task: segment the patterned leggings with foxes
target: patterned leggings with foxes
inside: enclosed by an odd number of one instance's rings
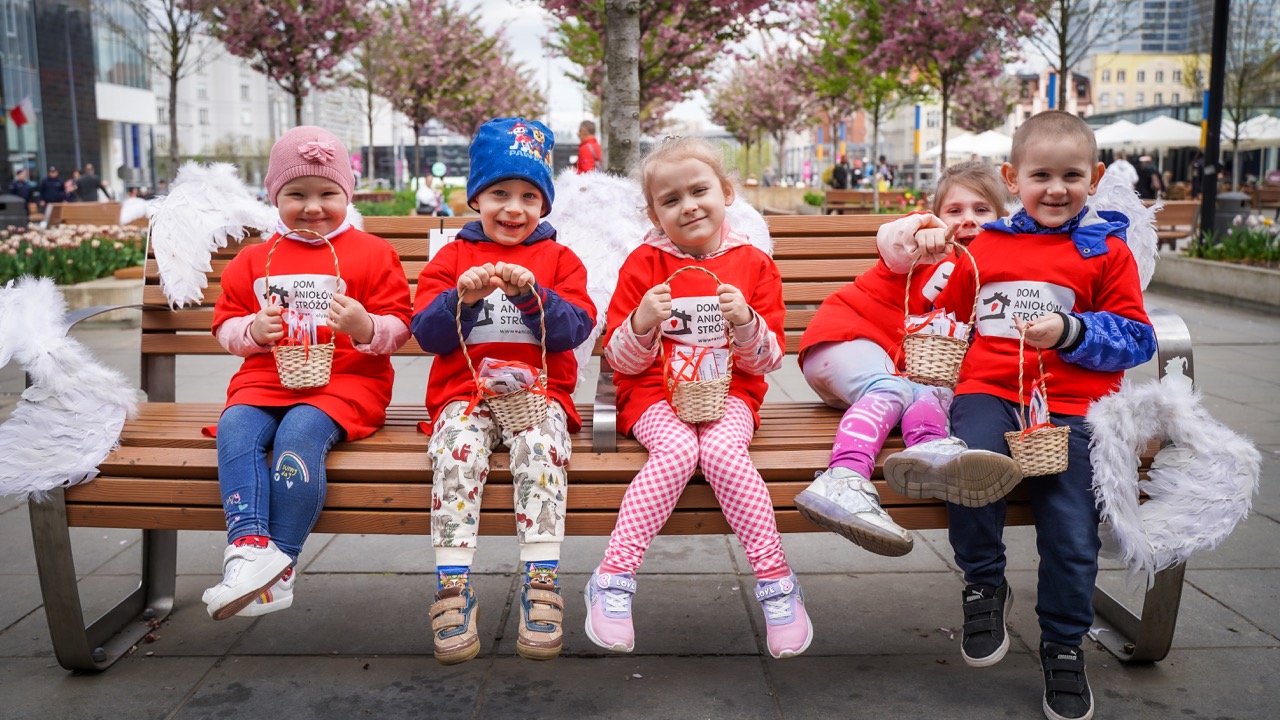
[[[538,426],[513,434],[500,427],[483,401],[468,415],[466,401],[455,401],[445,406],[435,422],[428,449],[433,467],[432,535],[437,565],[471,565],[476,548],[483,488],[489,473],[489,458],[499,441],[509,449],[520,556],[522,562],[558,560],[563,539],[567,488],[566,466],[570,460],[571,444],[566,414],[559,404],[552,401],[546,419]]]

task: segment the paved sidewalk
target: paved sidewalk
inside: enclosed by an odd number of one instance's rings
[[[565,546],[566,651],[556,662],[536,663],[515,656],[515,539],[485,537],[476,562],[483,654],[465,665],[446,668],[432,660],[426,613],[433,581],[429,538],[315,535],[306,546],[294,608],[268,617],[212,622],[198,597],[215,580],[225,540],[221,533],[180,533],[178,607],[153,642],[98,676],[67,673],[52,658],[23,502],[0,499],[0,636],[0,718],[563,718],[942,718],[1041,717],[1035,598],[1034,534],[1030,528],[1009,529],[1010,581],[1018,598],[1011,615],[1013,648],[1002,664],[981,671],[964,666],[958,647],[960,581],[943,531],[918,532],[916,550],[902,558],[879,558],[826,533],[787,535],[783,542],[804,586],[816,633],[812,648],[801,658],[775,662],[763,650],[763,617],[750,592],[753,579],[738,542],[732,537],[660,537],[647,558],[636,603],[637,651],[631,656],[604,656],[584,637],[579,589],[603,551],[605,538],[572,538]],[[1254,439],[1264,452],[1264,478],[1253,516],[1220,548],[1192,558],[1173,652],[1155,665],[1125,666],[1091,642],[1086,647],[1099,718],[1270,718],[1280,697],[1280,465],[1280,316],[1152,294],[1148,303],[1177,310],[1193,329],[1197,381],[1214,416]],[[137,583],[138,532],[74,528],[82,591],[88,600],[118,596]],[[180,400],[218,400],[235,364],[224,357],[179,364]],[[137,379],[137,332],[98,328],[76,333],[100,356]],[[427,360],[401,361],[396,402],[419,401]],[[813,398],[793,364],[771,377],[770,399]],[[0,417],[6,417],[22,385],[19,371],[0,368]],[[1104,571],[1107,586],[1124,588],[1123,571]],[[1134,374],[1154,376],[1153,364]]]

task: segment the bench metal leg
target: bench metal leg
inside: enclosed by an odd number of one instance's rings
[[[29,501],[34,547],[45,610],[56,657],[61,666],[70,670],[101,671],[108,667],[143,639],[151,629],[148,621],[160,621],[167,617],[173,607],[175,593],[177,532],[173,530],[144,530],[142,540],[142,574],[140,586],[86,627],[77,581],[63,491],[59,489],[51,492],[51,498],[44,502]]]
[[[1096,626],[1108,631],[1099,633],[1098,640],[1122,662],[1153,662],[1165,659],[1171,646],[1181,598],[1185,566],[1179,565],[1157,573],[1154,582],[1145,595],[1140,615],[1134,613],[1101,588],[1095,588],[1093,599]],[[1182,319],[1173,312],[1157,308],[1148,308],[1148,314],[1154,328],[1158,344],[1159,377],[1163,379],[1169,373],[1184,375],[1194,382],[1194,368],[1190,333]]]

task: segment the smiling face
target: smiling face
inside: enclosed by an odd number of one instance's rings
[[[281,219],[285,226],[295,230],[308,229],[324,236],[339,228],[346,219],[348,200],[341,186],[331,180],[317,176],[303,176],[289,181],[281,187],[276,199]]]
[[[649,184],[651,198],[648,211],[650,219],[681,251],[691,255],[704,255],[718,249],[726,208],[734,201],[734,192],[731,186],[724,186],[712,167],[695,157],[661,163],[653,169]]]
[[[504,246],[518,245],[531,235],[539,224],[543,205],[542,194],[534,184],[520,179],[509,179],[486,187],[474,198],[485,235],[492,240]]]
[[[1045,228],[1059,227],[1073,218],[1083,209],[1089,196],[1094,194],[1105,170],[1103,164],[1095,161],[1095,156],[1075,138],[1068,136],[1051,137],[1043,135],[1028,140],[1022,151],[1017,167],[1008,162],[1002,166],[1001,173],[1011,193],[1019,196],[1028,214]]]
[[[975,190],[961,184],[954,184],[947,192],[939,206],[938,217],[944,221],[948,227],[957,226],[954,239],[964,245],[978,235],[984,223],[995,221],[999,216],[999,212],[989,199]]]

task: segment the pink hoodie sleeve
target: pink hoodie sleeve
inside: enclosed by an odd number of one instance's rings
[[[653,328],[645,336],[638,336],[632,331],[631,318],[629,315],[613,333],[604,351],[605,357],[613,368],[619,372],[629,375],[637,375],[645,371],[656,361],[659,350],[659,344],[656,340],[657,328]]]
[[[271,345],[259,345],[252,337],[250,331],[254,316],[248,315],[225,320],[220,327],[216,337],[220,343],[228,352],[240,357],[247,357],[257,354],[270,352]]]
[[[778,370],[782,364],[784,352],[775,334],[768,327],[759,314],[753,310],[753,320],[746,325],[735,328],[733,347],[735,366],[748,374],[761,375]]]
[[[371,355],[384,355],[389,354],[400,348],[408,338],[410,334],[410,330],[404,322],[395,316],[387,315],[371,315],[370,316],[374,323],[374,333],[369,343],[365,344],[353,343],[354,348],[360,352]]]

